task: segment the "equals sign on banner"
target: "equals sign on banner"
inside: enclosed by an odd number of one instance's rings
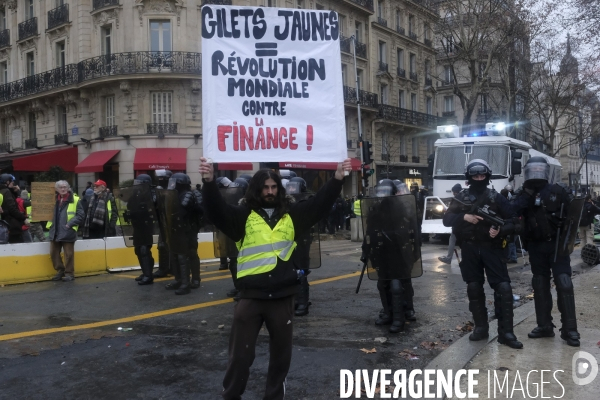
[[[273,56],[277,56],[278,53],[276,49],[277,47],[277,43],[256,43],[255,45],[256,51],[255,53],[257,57]]]

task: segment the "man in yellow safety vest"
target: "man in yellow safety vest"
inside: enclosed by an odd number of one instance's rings
[[[287,197],[278,174],[268,169],[258,171],[250,180],[247,192],[240,205],[229,205],[224,202],[215,183],[213,166],[205,158],[201,158],[200,172],[204,177],[203,194],[205,210],[216,227],[235,242],[239,251],[236,276],[240,299],[235,308],[231,331],[229,351],[229,362],[224,379],[222,397],[226,399],[240,399],[248,381],[250,367],[254,359],[255,345],[261,327],[264,321],[269,332],[271,361],[268,369],[267,384],[264,399],[283,399],[285,392],[285,380],[291,363],[294,308],[294,296],[297,292],[302,271],[295,268],[292,255],[296,247],[296,238],[309,231],[311,227],[328,214],[343,186],[344,171],[351,171],[350,159],[346,159],[343,164],[339,164],[334,177],[312,197],[305,201],[294,203]]]

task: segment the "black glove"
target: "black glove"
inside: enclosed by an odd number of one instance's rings
[[[366,263],[367,263],[368,259],[368,254],[365,252],[364,251],[361,255],[360,260],[361,262]]]
[[[186,192],[181,203],[181,205],[184,209],[188,209],[192,208],[193,209],[195,207],[196,201],[194,194],[190,191]]]

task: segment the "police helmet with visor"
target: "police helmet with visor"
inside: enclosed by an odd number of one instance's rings
[[[465,178],[469,179],[474,176],[479,175],[485,175],[489,178],[492,174],[492,171],[487,162],[481,159],[474,159],[470,161],[465,170]]]
[[[238,187],[242,188],[243,192],[245,193],[247,190],[249,185],[247,180],[246,180],[242,178],[237,178],[232,182],[236,184],[237,184]]]
[[[216,183],[218,188],[222,188],[229,187],[232,181],[229,178],[225,177],[217,177],[215,180]]]
[[[191,181],[189,177],[189,176],[184,173],[174,173],[169,180],[168,189],[169,190],[181,189],[182,188],[187,186],[188,188],[191,184]]]
[[[3,184],[7,184],[7,182],[11,182],[14,181],[13,176],[10,174],[4,174],[0,175],[0,183]]]
[[[294,177],[289,180],[289,181],[286,186],[286,193],[289,194],[296,194],[303,193],[307,191],[307,187],[306,183],[304,179],[299,177]]]
[[[155,175],[157,179],[158,183],[158,185],[164,188],[168,186],[169,179],[170,179],[173,174],[170,170],[162,169],[160,169],[155,171]]]
[[[398,179],[394,180],[393,181],[394,185],[395,185],[397,192],[397,194],[401,195],[410,194],[410,191],[408,187],[405,183]]]
[[[524,181],[549,181],[550,170],[550,166],[545,158],[541,157],[531,157],[527,162],[523,170],[524,176]]]
[[[375,196],[377,197],[381,197],[392,196],[396,194],[397,190],[392,180],[388,179],[383,179],[378,182],[378,183],[375,188]]]
[[[145,174],[139,174],[134,180],[134,187],[135,185],[148,184],[152,184],[152,179],[149,175]]]

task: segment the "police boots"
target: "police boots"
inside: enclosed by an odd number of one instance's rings
[[[494,288],[500,297],[500,317],[498,321],[498,342],[515,349],[519,349],[523,348],[523,344],[517,340],[513,330],[513,297],[511,285],[507,282],[501,282]]]
[[[296,298],[297,302],[295,313],[296,316],[303,316],[308,314],[309,310],[309,305],[311,304],[309,301],[309,286],[308,281],[306,276],[302,276],[299,280],[300,280],[300,290]]]
[[[383,308],[380,312],[378,318],[375,322],[376,325],[388,325],[392,323],[391,306],[391,294],[388,290],[388,286],[389,282],[382,280],[378,280],[377,286],[380,296],[381,301]]]
[[[153,275],[154,278],[159,278],[168,276],[171,273],[170,268],[170,255],[165,243],[158,243],[158,250],[159,266],[157,271]]]
[[[171,271],[175,279],[175,282],[171,282],[165,285],[166,290],[175,290],[179,289],[182,283],[181,280],[181,276],[179,264],[179,259],[178,255],[174,254],[170,254],[170,260]]]
[[[528,335],[529,338],[555,337],[555,334],[553,330],[554,326],[552,322],[552,318],[551,313],[553,305],[550,287],[550,277],[539,275],[534,275],[532,279],[532,285],[534,292],[534,300],[537,324],[537,326]]]
[[[200,273],[200,260],[196,252],[196,254],[190,257],[190,264],[192,279],[190,285],[191,289],[196,289],[200,287],[200,280],[201,282]]]
[[[220,264],[218,270],[227,270],[228,268],[228,266],[227,257],[220,257]]]
[[[392,324],[389,329],[389,333],[396,333],[400,332],[404,330],[405,321],[404,298],[403,289],[400,280],[396,279],[392,279],[390,283],[391,288],[392,304]]]
[[[468,339],[472,341],[477,341],[489,338],[489,328],[485,294],[482,282],[469,282],[467,286],[467,291],[469,302],[469,309],[472,314],[475,327]]]
[[[559,274],[555,279],[558,298],[557,303],[561,316],[561,320],[562,326],[560,330],[561,332],[561,338],[566,341],[569,346],[578,347],[580,346],[580,336],[577,330],[577,324],[575,311],[574,288],[570,276],[566,274]]]
[[[412,279],[402,279],[400,281],[402,285],[404,293],[404,311],[405,319],[409,321],[416,321],[413,301],[414,293],[414,289],[412,285]]]
[[[183,295],[191,293],[190,280],[190,260],[192,258],[185,255],[178,255],[179,262],[180,280],[181,284],[179,288],[175,292],[176,295]]]

